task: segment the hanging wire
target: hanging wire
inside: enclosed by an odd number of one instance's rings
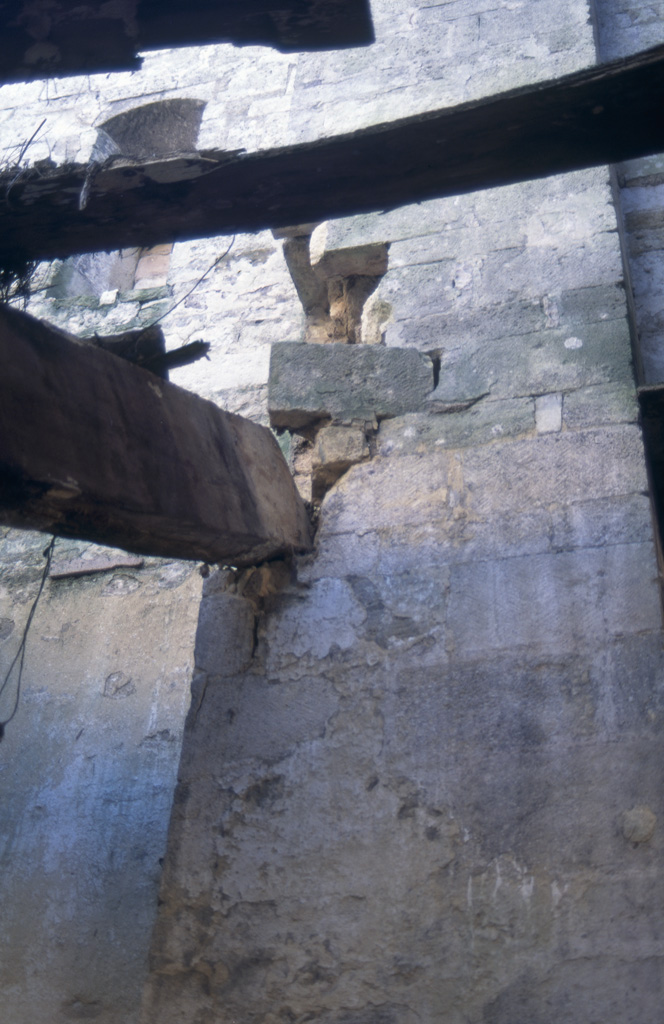
[[[37,594],[32,605],[25,624],[20,644],[0,687],[0,698],[5,691],[17,662],[19,667],[16,688],[16,694],[13,709],[10,715],[0,723],[0,741],[3,739],[6,725],[14,718],[19,704],[21,685],[25,654],[28,633],[51,566],[53,552],[56,539],[54,535],[50,542],[43,552],[43,556],[46,560]]]
[[[144,330],[143,333],[162,321],[168,316],[190,296],[216,267],[223,260],[228,256],[232,249],[236,239],[236,235],[234,234],[229,245],[223,253],[215,259],[189,290],[166,311],[149,324]]]

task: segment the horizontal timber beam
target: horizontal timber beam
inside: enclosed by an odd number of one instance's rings
[[[275,439],[268,429],[230,413],[99,348],[75,342],[41,322],[7,306],[0,306],[0,358],[4,367],[0,383],[0,523],[90,540],[143,554],[246,565],[289,552],[311,549],[309,518]]]
[[[41,5],[33,0],[0,0],[0,82],[19,81],[53,76],[137,69],[141,64],[139,51],[223,42],[271,46],[286,52],[340,48],[372,43],[374,36],[368,0],[187,0],[113,0],[49,0]]]
[[[65,257],[72,254],[274,228],[378,210],[628,159],[664,150],[664,45],[636,56],[449,109],[431,112],[316,142],[250,154],[211,151],[143,164],[116,158],[105,164],[56,168],[40,165],[23,172],[9,171],[0,180],[0,267],[25,260]]]

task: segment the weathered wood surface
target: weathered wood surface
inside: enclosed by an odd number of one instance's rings
[[[143,165],[122,160],[90,170],[77,165],[52,171],[40,166],[18,176],[10,171],[0,183],[0,264],[12,259],[65,257],[80,252],[144,245],[308,222],[382,209],[631,158],[664,150],[664,45],[633,57],[451,109],[428,113],[317,142],[246,155],[211,151]]]
[[[220,42],[269,45],[283,51],[316,50],[365,45],[374,39],[368,0],[190,0],[186,3],[176,0],[87,0],[0,0],[0,82],[17,81],[59,75],[136,69],[140,64],[139,51]]]
[[[76,344],[43,323],[8,307],[0,307],[0,356],[4,368],[0,382],[0,521],[9,525],[34,528],[65,536],[82,538],[140,553],[246,565],[290,551],[311,548],[308,517],[277,443],[268,429],[220,410],[216,406],[96,347]]]

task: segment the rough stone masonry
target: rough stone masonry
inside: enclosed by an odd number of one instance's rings
[[[52,586],[39,632],[9,761],[14,828],[2,905],[12,906],[1,984],[12,1023],[41,1024],[91,1018],[107,1024],[552,1024],[660,1024],[662,995],[662,722],[664,677],[658,570],[634,380],[635,305],[624,268],[611,174],[604,168],[294,231],[298,260],[293,283],[279,242],[267,234],[237,239],[228,260],[162,324],[172,346],[201,336],[212,343],[211,363],[172,374],[207,397],[275,427],[302,491],[320,505],[315,553],[249,570],[212,569],[199,608],[197,574],[160,563]],[[200,143],[251,148],[317,136],[483,95],[589,66],[597,60],[596,26],[626,52],[662,36],[662,6],[602,0],[596,12],[583,0],[455,0],[444,4],[373,0],[377,42],[370,50],[296,56],[219,48],[150,56],[139,74],[59,84],[47,107],[54,147],[81,148],[82,126],[158,97],[205,99]],[[175,246],[159,298],[118,291],[112,302],[62,295],[45,269],[34,308],[86,330],[100,319],[119,329],[182,296],[225,246],[218,241]],[[166,813],[153,811],[148,751],[162,751],[159,803],[166,805],[176,746],[186,679],[192,686],[145,989],[140,1007]],[[6,617],[18,631],[17,594],[26,602],[39,560],[37,541],[6,580]],[[103,661],[86,671],[86,626],[93,596],[118,610],[93,635]],[[38,754],[44,792],[58,787],[59,804],[26,796],[27,736]],[[357,293],[352,277],[373,277],[344,339],[334,304]],[[89,841],[80,855],[67,835],[77,807],[89,808]],[[33,906],[15,881],[20,868],[28,879],[47,878]],[[0,89],[5,124],[20,125],[16,92]],[[107,715],[144,707],[130,734]],[[81,727],[105,738],[102,746],[77,754]],[[81,898],[74,880],[84,861],[95,865],[90,884]],[[132,812],[124,810],[115,780],[126,768]],[[172,689],[170,711],[156,690],[148,665]],[[97,825],[105,807],[123,828],[110,834]],[[15,635],[8,626],[2,656],[10,660]],[[387,266],[368,257],[387,246]],[[176,626],[160,631],[166,608]]]

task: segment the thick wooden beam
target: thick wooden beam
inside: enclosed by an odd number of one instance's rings
[[[0,0],[0,83],[61,75],[127,70],[140,67],[139,51],[223,42],[269,45],[283,51],[318,50],[369,44],[374,38],[368,0],[187,0],[113,0],[4,0]]]
[[[0,268],[13,260],[57,258],[80,252],[144,245],[308,222],[394,207],[405,204],[627,159],[664,150],[664,45],[630,58],[482,100],[307,144],[250,154],[210,152],[144,164],[118,159],[102,166],[53,169],[41,165],[19,174],[9,171],[0,182]]]
[[[307,514],[276,441],[268,429],[230,413],[94,346],[78,344],[25,314],[0,305],[0,358],[4,367],[0,383],[0,521],[9,525],[32,528],[117,546],[137,553],[247,565],[291,551],[310,550],[310,532]]]

